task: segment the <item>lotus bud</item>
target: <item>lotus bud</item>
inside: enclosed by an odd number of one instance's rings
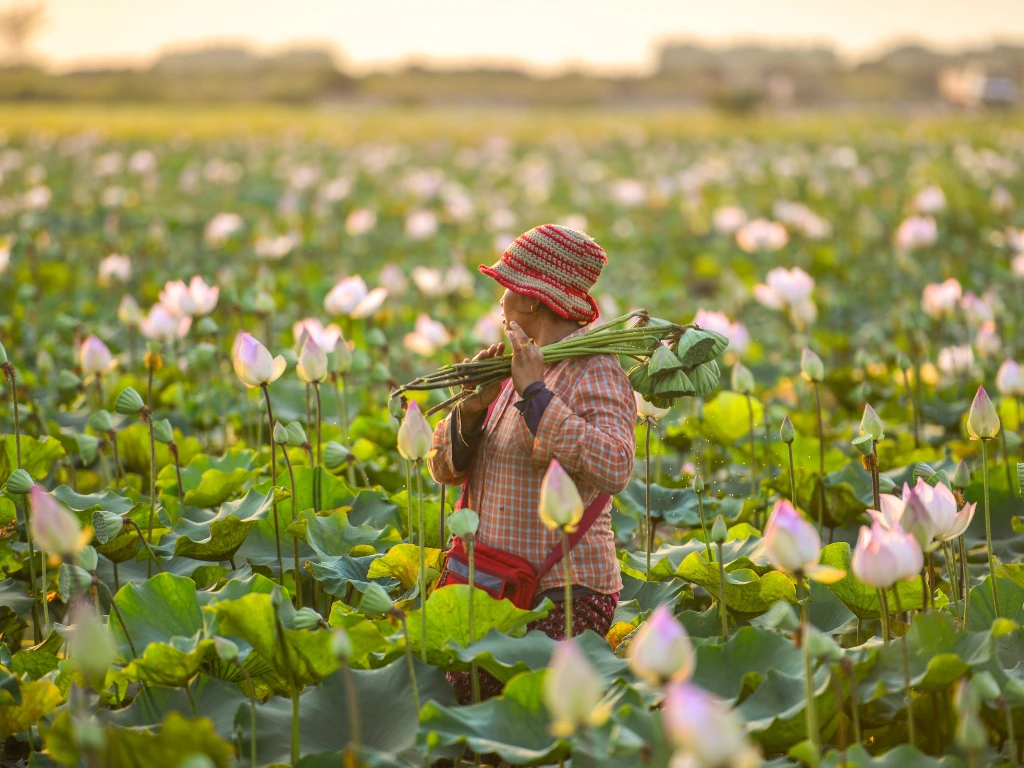
[[[715,520],[712,526],[710,534],[711,541],[716,544],[725,542],[728,536],[728,528],[722,516],[720,514]]]
[[[405,400],[404,396],[397,394],[395,390],[392,391],[388,401],[388,409],[391,416],[400,422],[404,416]]]
[[[58,390],[66,392],[77,390],[82,386],[82,379],[72,371],[63,368],[57,375],[56,383]]]
[[[823,363],[820,357],[806,346],[802,351],[801,358],[801,372],[806,381],[818,383],[823,381],[825,377],[825,371]]]
[[[107,433],[113,429],[113,423],[111,415],[107,410],[100,410],[93,413],[90,418],[88,423],[90,427],[98,432]]]
[[[143,319],[143,314],[136,300],[129,294],[125,294],[120,301],[117,312],[117,316],[122,325],[129,328],[138,328]]]
[[[671,743],[694,757],[696,766],[744,766],[761,764],[757,754],[747,741],[745,725],[739,717],[727,704],[698,686],[689,682],[681,682],[668,686],[662,708],[663,729]]]
[[[304,607],[295,612],[292,623],[295,630],[312,630],[318,628],[323,622],[322,616],[313,609],[309,607]]]
[[[794,425],[788,416],[786,416],[783,421],[780,430],[780,438],[785,444],[790,445],[795,441],[796,434]]]
[[[772,565],[785,573],[800,573],[810,566],[817,565],[820,557],[821,542],[815,527],[803,518],[788,500],[777,501],[764,529],[763,544],[765,552]]]
[[[983,386],[979,388],[971,407],[967,422],[967,428],[971,440],[985,440],[993,438],[998,434],[1000,427],[1000,421],[995,408]]]
[[[116,653],[111,636],[92,607],[83,605],[75,612],[76,620],[68,644],[68,655],[73,665],[83,671],[87,677],[94,678],[105,677],[110,664],[114,662]]]
[[[474,510],[467,508],[462,508],[451,513],[448,518],[448,528],[455,535],[463,539],[469,539],[475,537],[479,526],[479,516]]]
[[[670,408],[659,408],[645,398],[638,392],[634,392],[638,415],[641,419],[645,420],[650,419],[655,420],[659,420],[670,412]]]
[[[124,415],[138,415],[145,408],[145,403],[137,391],[131,387],[126,387],[119,395],[115,404],[115,409],[117,413]]]
[[[328,441],[324,448],[324,463],[327,468],[333,470],[347,463],[350,452],[343,446],[335,441]]]
[[[288,437],[287,443],[293,447],[301,447],[307,444],[308,440],[304,429],[300,421],[292,421],[287,425],[286,430]]]
[[[382,329],[375,327],[368,330],[365,335],[365,338],[367,345],[373,348],[380,348],[387,345],[387,339]]]
[[[274,424],[273,436],[274,442],[280,445],[288,444],[288,431],[279,421]]]
[[[415,401],[410,401],[403,421],[398,431],[398,449],[402,456],[409,461],[420,461],[430,456],[432,441],[432,429]]]
[[[364,614],[372,615],[381,614],[389,614],[395,607],[393,602],[385,589],[379,584],[375,582],[370,582],[363,594],[359,607],[359,611]]]
[[[214,645],[217,656],[220,660],[229,663],[237,661],[239,657],[239,648],[234,642],[226,638],[219,636],[214,636]]]
[[[641,624],[629,646],[629,660],[633,672],[653,685],[662,685],[670,680],[690,679],[695,665],[695,652],[688,634],[667,605],[662,604],[657,607],[648,619]]]
[[[699,494],[703,492],[705,488],[705,484],[700,475],[695,475],[692,484],[692,488],[695,493]]]
[[[737,361],[733,368],[731,376],[731,386],[732,390],[742,394],[752,394],[754,390],[755,386],[753,375],[742,363]]]
[[[539,515],[543,524],[551,530],[563,529],[570,533],[575,530],[584,511],[583,503],[575,484],[557,460],[553,459],[543,479],[540,496]]]
[[[165,444],[171,443],[174,439],[172,426],[167,418],[153,422],[154,439],[158,442]]]
[[[119,515],[106,510],[98,510],[93,513],[93,518],[92,522],[96,539],[101,545],[109,542],[118,536],[122,531],[126,521]]]
[[[544,700],[552,721],[551,732],[557,737],[567,737],[581,728],[598,727],[606,722],[610,714],[610,707],[604,699],[604,683],[574,639],[557,644],[551,658],[549,669],[544,682]]]
[[[198,334],[204,337],[211,337],[216,336],[219,332],[219,327],[215,320],[210,316],[206,315],[199,320],[196,327]]]
[[[300,351],[296,365],[296,372],[300,379],[307,383],[319,383],[326,379],[328,371],[327,355],[311,336],[307,336]]]
[[[241,331],[236,341],[232,360],[234,369],[239,378],[246,387],[253,388],[268,385],[279,378],[287,366],[285,359],[280,355],[273,357],[266,347],[249,334]]]
[[[93,580],[92,574],[79,566],[66,562],[61,564],[58,574],[58,593],[63,601],[70,602],[74,597],[84,595],[92,584]]]
[[[92,533],[83,532],[77,518],[58,500],[36,485],[31,488],[29,496],[32,509],[31,528],[37,547],[44,551],[61,555],[71,555],[78,551],[86,544]]]
[[[870,404],[866,404],[860,426],[860,431],[862,435],[869,435],[876,441],[884,439],[884,427],[880,418]]]
[[[353,363],[352,349],[342,335],[335,346],[333,364],[333,371],[338,374],[343,376],[351,371]]]
[[[270,598],[271,605],[277,613],[283,604],[283,593],[280,586],[275,586],[271,593]]]
[[[74,556],[74,563],[86,571],[91,573],[96,570],[98,563],[98,555],[95,549],[91,546],[86,546]]]
[[[34,482],[31,476],[24,468],[13,471],[6,482],[6,491],[11,494],[28,494],[34,486]]]
[[[965,460],[961,459],[957,466],[951,479],[952,487],[961,490],[968,488],[971,482],[971,473]]]
[[[852,569],[855,576],[868,587],[888,589],[899,581],[917,576],[923,566],[923,553],[920,546],[912,535],[899,528],[888,530],[882,527],[878,522],[874,522],[870,528],[862,525],[852,560]]]
[[[338,627],[333,630],[331,637],[330,646],[332,654],[338,661],[346,662],[351,658],[353,651],[352,643],[348,633],[344,628]]]

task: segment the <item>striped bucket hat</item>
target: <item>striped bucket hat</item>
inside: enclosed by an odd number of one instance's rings
[[[480,265],[480,271],[511,291],[538,299],[563,318],[575,320],[585,325],[595,320],[599,313],[596,302],[589,292],[597,280],[607,260],[605,252],[591,237],[580,231],[553,224],[546,224],[534,228],[518,237],[505,251],[498,262],[492,266]]]

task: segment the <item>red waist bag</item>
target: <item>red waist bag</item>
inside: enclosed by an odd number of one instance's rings
[[[474,545],[474,585],[497,599],[507,598],[518,608],[527,610],[532,609],[538,583],[563,556],[561,541],[553,548],[538,571],[529,561],[517,555],[485,545],[478,541]],[[446,555],[446,562],[438,586],[469,583],[469,563],[468,554],[462,540],[456,536]],[[610,499],[609,494],[600,494],[585,510],[577,530],[568,536],[568,547],[570,551],[599,517]],[[455,508],[460,509],[467,506],[469,478],[462,485],[462,492]],[[496,404],[497,400],[489,406],[484,423],[489,419]],[[508,385],[510,380],[505,381],[502,392]]]

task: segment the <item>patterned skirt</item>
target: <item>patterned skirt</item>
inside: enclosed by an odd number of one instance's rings
[[[572,599],[573,636],[578,635],[589,629],[604,637],[610,629],[617,604],[617,599],[614,595],[598,594],[589,594]],[[564,602],[558,602],[546,617],[528,625],[527,630],[538,630],[557,640],[563,639],[565,634],[565,617]],[[447,678],[454,689],[459,702],[464,705],[471,703],[471,676],[469,671],[447,673]],[[485,671],[478,670],[481,700],[487,699],[500,694],[503,688],[503,683]]]

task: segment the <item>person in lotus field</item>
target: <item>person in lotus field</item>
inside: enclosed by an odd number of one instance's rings
[[[545,364],[541,347],[579,334],[599,316],[597,305],[590,292],[608,259],[603,250],[588,234],[548,223],[517,237],[494,266],[479,269],[506,289],[499,303],[512,354],[511,381],[495,385],[459,405],[434,429],[430,472],[438,483],[464,486],[460,503],[479,514],[477,574],[481,574],[479,554],[481,544],[524,559],[536,571],[557,556],[557,564],[539,577],[532,606],[548,598],[557,606],[545,618],[528,626],[560,640],[565,635],[564,581],[559,532],[547,529],[538,516],[542,479],[555,458],[577,485],[586,512],[580,526],[582,536],[571,548],[573,634],[590,629],[604,636],[610,628],[622,585],[610,517],[611,497],[628,485],[634,469],[636,406],[630,382],[615,355],[599,354]],[[448,674],[462,703],[470,701],[469,671]],[[502,684],[485,672],[479,673],[482,698],[499,694]],[[505,354],[505,342],[480,350],[474,361]]]

